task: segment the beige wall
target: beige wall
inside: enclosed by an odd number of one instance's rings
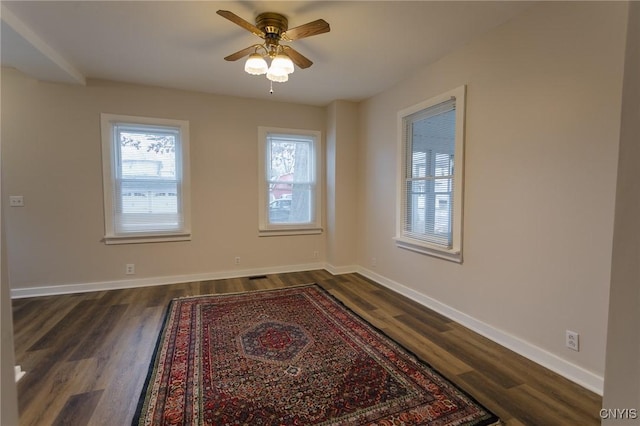
[[[24,195],[25,208],[4,208],[7,227],[8,257],[12,289],[164,277],[212,276],[237,272],[244,274],[264,270],[283,270],[321,263],[322,258],[313,258],[314,252],[325,253],[325,235],[266,237],[258,238],[258,212],[257,159],[258,126],[310,129],[325,132],[325,108],[314,107],[210,95],[101,81],[90,81],[86,87],[39,82],[12,70],[2,70],[2,123],[4,195]],[[101,161],[100,116],[101,112],[188,120],[190,124],[193,241],[185,242],[107,246],[101,242],[104,232]],[[136,276],[124,276],[125,263],[135,263]],[[241,256],[240,266],[233,263],[236,256]]]
[[[640,117],[640,3],[634,2],[630,4],[629,14],[624,81],[622,118],[614,232],[606,364],[603,407],[610,409],[636,409],[636,415],[640,417],[640,334],[637,329],[640,322],[640,224],[638,220],[640,214]],[[608,416],[606,424],[632,424],[630,420],[623,417],[616,419],[612,416]]]
[[[601,391],[605,351],[624,50],[626,11],[625,3],[565,3],[548,2],[534,6],[519,17],[420,71],[412,78],[362,104],[360,167],[360,210],[366,212],[360,225],[359,264],[369,269],[365,273],[435,305],[502,339],[513,347],[557,369],[568,368]],[[460,265],[401,249],[394,246],[396,185],[396,112],[463,84],[467,84],[466,148],[464,214],[464,263]],[[564,345],[566,328],[581,333],[581,352],[569,351]]]
[[[358,104],[346,101],[335,101],[327,107],[327,204],[327,253],[326,258],[329,269],[336,273],[353,270],[356,264],[357,230],[357,216],[356,212],[357,200],[357,181],[358,159],[357,155],[358,139]]]

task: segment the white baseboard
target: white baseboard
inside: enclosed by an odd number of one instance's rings
[[[335,266],[328,263],[324,265],[324,269],[334,275],[339,275],[359,272],[360,268],[360,267],[356,265],[340,266]]]
[[[585,388],[602,396],[603,394],[604,378],[543,349],[493,327],[436,300],[365,268],[360,267],[357,272],[370,279],[427,307],[445,316],[483,336],[568,379]]]
[[[325,268],[325,263],[319,263],[291,265],[272,267],[226,271],[206,273],[132,279],[84,283],[56,285],[41,287],[32,287],[11,289],[11,299],[45,296],[121,289],[173,284],[233,278],[281,273],[296,272],[321,269]]]
[[[26,373],[27,372],[22,370],[20,365],[16,365],[14,366],[15,378],[15,382],[18,382]]]
[[[336,266],[319,262],[306,264],[216,272],[208,273],[109,281],[11,289],[11,297],[15,299],[42,296],[110,290],[182,283],[282,273],[324,269],[335,275],[350,273],[358,273],[439,313],[507,348],[533,361],[598,394],[603,395],[604,378],[603,378],[545,350],[493,327],[438,301],[365,268],[356,265]]]

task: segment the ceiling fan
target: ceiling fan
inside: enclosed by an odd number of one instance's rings
[[[226,61],[235,61],[248,55],[250,55],[245,65],[245,71],[250,74],[255,75],[265,74],[270,81],[283,82],[288,80],[288,75],[294,71],[294,64],[303,69],[310,67],[314,63],[289,45],[283,45],[280,41],[289,42],[331,31],[330,26],[325,20],[319,19],[291,29],[288,28],[288,19],[283,15],[272,12],[261,13],[256,17],[255,25],[227,10],[218,10],[217,14],[225,18],[265,40],[262,44],[255,44],[225,57]],[[271,66],[267,65],[266,58],[272,59]]]

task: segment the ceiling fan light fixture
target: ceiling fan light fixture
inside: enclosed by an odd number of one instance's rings
[[[281,40],[288,42],[325,33],[330,31],[330,26],[326,21],[320,19],[289,29],[288,20],[284,15],[273,12],[265,12],[258,15],[255,19],[255,25],[249,22],[228,10],[218,10],[217,14],[257,36],[265,42],[261,44],[255,44],[225,57],[226,61],[235,61],[250,54],[245,64],[245,71],[252,75],[266,75],[267,79],[271,81],[271,93],[273,93],[272,82],[288,82],[289,75],[295,71],[294,64],[304,70],[314,63],[299,52],[288,45],[284,46],[280,44]],[[267,58],[271,58],[271,66],[267,64]]]
[[[267,79],[274,82],[284,82],[288,81],[288,75],[285,70],[281,68],[275,67],[272,65],[269,69],[266,75]]]
[[[254,75],[261,75],[267,73],[268,69],[268,65],[266,61],[263,56],[258,53],[252,53],[246,61],[244,70],[249,74]]]
[[[286,74],[294,73],[294,66],[293,62],[288,55],[283,53],[279,53],[281,54],[276,55],[272,61],[271,67],[281,68]]]

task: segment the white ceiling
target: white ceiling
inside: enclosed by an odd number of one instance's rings
[[[360,101],[388,88],[410,75],[414,69],[433,62],[447,53],[512,18],[533,3],[523,1],[471,2],[441,1],[165,1],[2,1],[1,61],[3,66],[14,67],[39,79],[84,85],[87,79],[104,79],[235,96],[267,99],[323,106],[336,99]],[[253,23],[256,15],[264,11],[278,12],[288,17],[290,29],[322,17],[331,25],[331,32],[291,42],[294,48],[314,62],[307,70],[296,69],[287,83],[274,83],[274,95],[269,95],[269,81],[263,76],[250,76],[243,71],[244,61],[226,62],[224,56],[259,42],[259,38],[216,14],[217,9],[226,9]]]

